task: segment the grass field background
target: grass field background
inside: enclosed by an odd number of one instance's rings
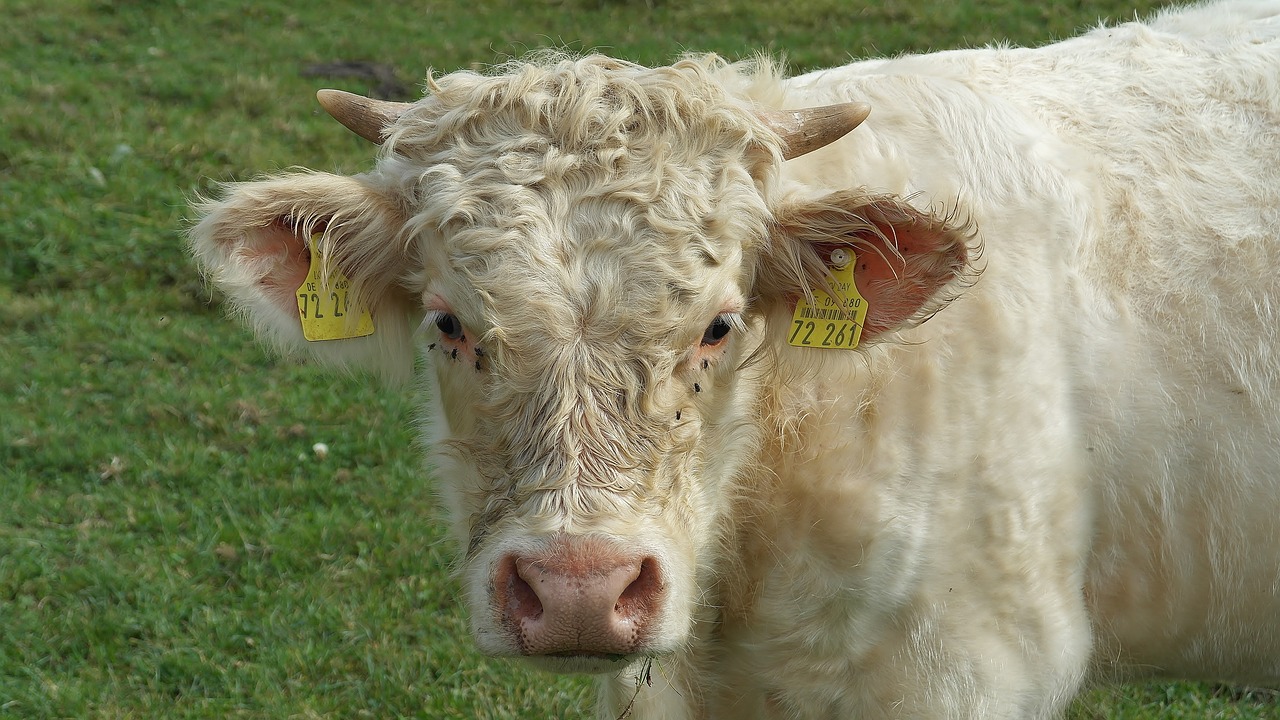
[[[584,680],[537,674],[472,651],[432,496],[411,428],[416,393],[361,377],[334,377],[263,354],[202,283],[182,249],[187,199],[222,182],[297,165],[352,173],[369,167],[373,149],[319,112],[312,93],[325,85],[372,93],[378,80],[307,75],[316,64],[359,60],[384,66],[415,96],[429,65],[443,71],[493,62],[546,46],[601,50],[646,63],[662,63],[687,50],[712,50],[736,59],[759,50],[785,54],[795,72],[866,55],[949,48],[1006,39],[1033,45],[1072,34],[1104,17],[1128,19],[1151,4],[822,0],[771,2],[592,0],[313,2],[155,0],[6,0],[0,27],[0,649],[0,718],[420,717],[439,718],[570,718],[587,714],[590,700]],[[1094,692],[1076,705],[1072,718],[1279,718],[1275,694],[1179,684]],[[331,448],[323,459],[311,450],[317,441]]]

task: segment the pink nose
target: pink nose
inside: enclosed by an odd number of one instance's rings
[[[656,559],[618,551],[598,541],[578,538],[554,541],[548,552],[528,556],[508,555],[500,561],[495,576],[493,600],[502,622],[524,655],[620,655],[635,652],[650,634],[664,590]]]

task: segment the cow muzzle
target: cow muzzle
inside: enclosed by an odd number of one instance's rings
[[[560,535],[535,552],[511,552],[499,558],[492,577],[490,602],[496,619],[518,654],[533,658],[559,658],[568,662],[550,662],[551,669],[588,671],[609,669],[610,662],[626,659],[645,652],[668,592],[660,561],[652,555],[621,547],[612,541],[594,537]]]

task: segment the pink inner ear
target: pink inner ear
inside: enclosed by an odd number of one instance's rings
[[[931,301],[944,285],[956,276],[966,263],[967,251],[963,243],[958,243],[947,233],[923,223],[911,223],[891,226],[877,224],[884,236],[890,239],[890,244],[874,232],[860,232],[849,238],[856,257],[854,280],[859,292],[867,300],[868,312],[862,336],[864,340],[870,340],[907,322]],[[846,245],[821,243],[814,247],[825,260],[834,248]]]
[[[246,261],[263,266],[264,272],[259,282],[264,292],[274,302],[286,307],[296,304],[295,293],[306,277],[310,268],[310,251],[307,243],[284,218],[255,233],[251,241],[241,251]]]

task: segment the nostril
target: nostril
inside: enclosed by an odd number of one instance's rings
[[[621,593],[615,605],[615,611],[621,618],[636,619],[650,618],[655,612],[662,593],[662,580],[656,559],[646,557],[641,563],[638,575]]]
[[[499,577],[505,578],[505,589],[506,608],[508,616],[513,618],[537,620],[543,613],[543,605],[536,591],[523,576],[516,560],[510,557],[505,559],[499,571]]]

